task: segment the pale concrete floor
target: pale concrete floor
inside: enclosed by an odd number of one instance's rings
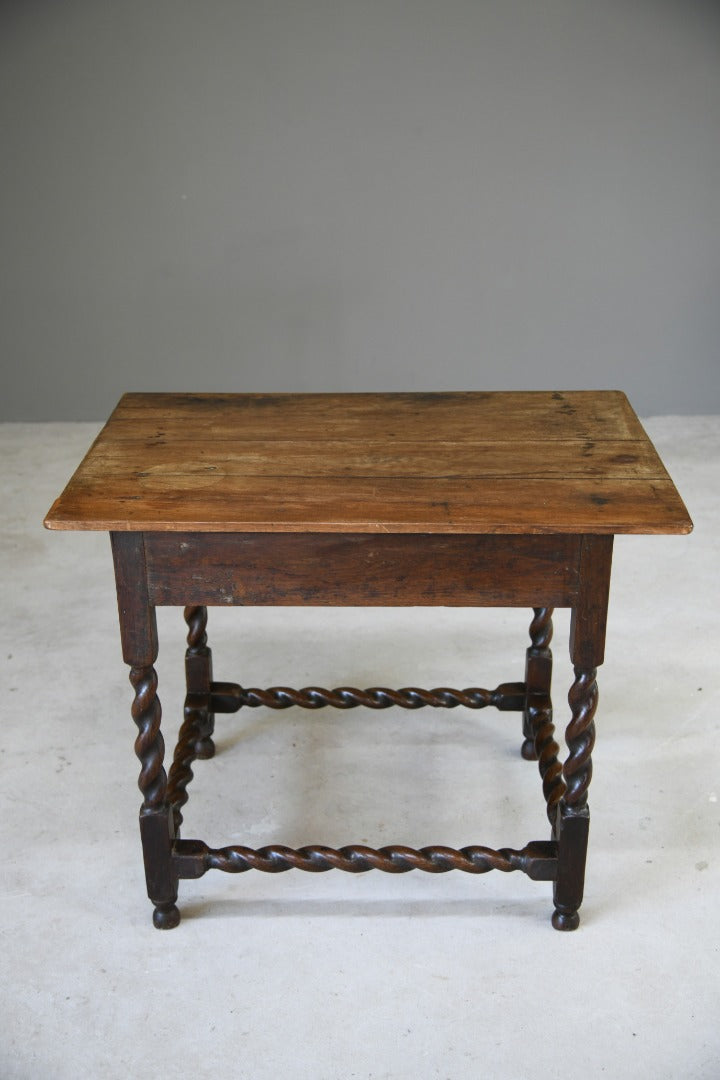
[[[173,932],[154,931],[144,887],[136,820],[139,799],[127,675],[120,656],[109,544],[106,535],[46,533],[40,522],[98,427],[90,424],[6,425],[0,429],[3,497],[2,946],[0,1076],[5,1080],[123,1077],[362,1078],[669,1078],[720,1077],[719,831],[718,540],[720,533],[720,418],[658,418],[647,423],[697,523],[692,536],[617,540],[607,659],[601,672],[590,857],[581,929],[561,935],[550,928],[550,886],[512,875],[220,875],[181,884],[182,924]],[[519,758],[518,716],[488,712],[254,712],[219,719],[219,757],[197,765],[184,832],[217,843],[388,842],[513,845],[547,836],[537,770]],[[216,676],[253,684],[483,684],[522,677],[527,612],[235,609],[210,612]],[[178,609],[162,609],[159,674],[167,727],[180,716],[184,624]],[[566,654],[567,616],[556,617],[556,702],[560,719],[570,671]]]

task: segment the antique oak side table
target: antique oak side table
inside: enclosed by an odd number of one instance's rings
[[[231,872],[303,870],[470,872],[521,870],[534,880],[553,881],[555,929],[575,930],[583,892],[589,821],[588,799],[597,697],[596,670],[603,660],[613,534],[687,533],[693,527],[680,497],[624,394],[617,392],[524,393],[252,394],[126,394],[44,521],[49,529],[110,531],[114,561],[123,656],[130,669],[141,796],[140,826],[148,891],[158,929],[178,925],[178,882],[214,868]],[[516,849],[385,846],[227,847],[213,850],[200,840],[179,838],[194,760],[212,757],[214,716],[247,707],[291,707],[493,707],[522,714],[522,756],[538,762],[551,837]],[[526,606],[533,609],[523,682],[508,682],[494,689],[254,688],[214,681],[206,631],[208,605],[395,605]],[[156,605],[183,605],[187,629],[185,716],[172,761],[166,773],[156,672]],[[570,653],[574,669],[564,761],[555,738],[550,697],[552,608],[571,608]]]

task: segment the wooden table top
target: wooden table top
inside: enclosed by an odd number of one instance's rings
[[[688,533],[693,527],[681,498],[624,394],[612,391],[565,392],[289,394],[125,394],[44,522],[49,529],[140,531],[525,534],[542,533]]]

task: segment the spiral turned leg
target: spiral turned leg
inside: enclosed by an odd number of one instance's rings
[[[192,694],[210,695],[212,681],[212,655],[207,643],[207,608],[203,606],[187,606],[184,610],[184,618],[188,628],[185,661],[187,693]],[[204,709],[198,728],[199,735],[194,750],[194,757],[201,759],[209,759],[214,756],[216,749],[212,736],[214,731],[214,713]]]
[[[533,608],[534,616],[529,629],[531,643],[526,652],[526,670],[525,674],[526,694],[526,704],[523,715],[523,733],[524,739],[521,749],[522,758],[529,761],[537,760],[537,749],[535,743],[535,723],[537,708],[532,699],[542,698],[544,711],[552,719],[551,707],[549,703],[552,677],[552,654],[549,646],[553,636],[552,608]]]
[[[173,872],[170,859],[170,846],[173,838],[172,819],[166,799],[167,779],[163,765],[164,741],[160,728],[161,720],[161,706],[157,694],[157,675],[152,664],[140,667],[131,667],[129,676],[135,692],[131,712],[138,729],[134,752],[142,764],[138,784],[144,800],[140,810],[140,826],[149,896],[155,907],[153,918],[154,925],[160,929],[169,929],[178,925],[181,916],[177,907],[177,878]]]
[[[592,775],[592,753],[595,737],[594,720],[598,702],[597,669],[576,667],[574,669],[575,679],[568,695],[571,712],[571,720],[566,730],[568,756],[563,766],[565,791],[559,805],[557,824],[557,835],[559,847],[558,875],[554,891],[555,911],[552,918],[553,926],[559,930],[575,930],[579,924],[578,910],[582,902],[589,823],[588,790]]]

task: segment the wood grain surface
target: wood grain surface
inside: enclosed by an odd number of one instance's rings
[[[620,391],[553,392],[326,394],[125,394],[45,521],[47,528],[125,531],[533,534],[687,533],[693,527],[679,494],[627,400]]]

